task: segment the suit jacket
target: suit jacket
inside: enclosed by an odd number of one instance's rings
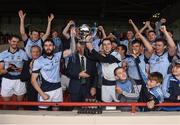
[[[69,88],[69,92],[72,93],[79,93],[81,84],[80,82],[79,73],[81,72],[80,65],[81,67],[80,62],[80,61],[78,53],[77,53],[73,55],[69,58],[69,61],[67,67],[66,73],[67,75],[70,79]],[[92,61],[87,58],[86,59],[86,73],[90,75],[90,77],[86,78],[86,83],[89,91],[91,87],[95,87],[97,82],[97,76],[98,78],[97,73],[96,62]]]
[[[31,79],[31,75],[29,71],[30,66],[29,68],[29,66],[31,62],[31,60],[26,61],[24,62],[21,74],[20,79],[22,82],[29,82],[30,84]]]

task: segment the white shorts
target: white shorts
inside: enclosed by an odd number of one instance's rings
[[[24,95],[26,92],[26,87],[25,82],[21,82],[20,79],[10,80],[12,79],[2,78],[1,93],[2,97],[10,97],[14,94],[18,96]]]
[[[58,89],[46,92],[44,92],[50,96],[48,100],[43,100],[43,99],[39,94],[38,101],[41,102],[63,102],[63,96],[62,87],[58,88]],[[43,108],[44,109],[48,108],[48,106],[39,106],[39,108]]]
[[[117,86],[113,85],[109,86],[102,85],[102,95],[101,93],[102,97],[102,101],[105,102],[113,102],[111,101],[119,102],[119,101],[116,96],[115,87]]]

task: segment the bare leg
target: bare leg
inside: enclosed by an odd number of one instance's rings
[[[18,102],[23,101],[24,97],[24,95],[19,95],[15,97],[17,98],[16,99]],[[17,106],[18,111],[19,110],[23,110],[24,109],[23,106]]]
[[[2,97],[3,101],[5,101],[6,102],[11,100],[11,97]],[[6,110],[8,110],[8,106],[7,105],[3,105],[3,109]]]

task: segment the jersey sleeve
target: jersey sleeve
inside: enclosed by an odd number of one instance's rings
[[[28,59],[28,57],[25,51],[23,51],[22,56],[24,61],[27,61]]]
[[[39,73],[42,66],[40,62],[41,61],[37,59],[37,60],[34,61],[32,71],[34,73]]]
[[[1,54],[0,52],[0,62],[4,62],[4,58],[5,54],[3,51]]]

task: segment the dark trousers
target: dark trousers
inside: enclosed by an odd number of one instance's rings
[[[75,93],[70,93],[70,96],[71,102],[85,102],[85,99],[89,96],[89,92],[88,89],[87,84],[84,84],[80,85],[80,87],[79,92]]]
[[[27,101],[37,102],[38,100],[38,93],[34,88],[31,83],[27,83],[27,94],[26,92],[27,97]],[[28,109],[32,110],[36,110],[39,108],[36,106],[28,106]]]

